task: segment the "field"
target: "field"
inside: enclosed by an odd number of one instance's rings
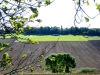
[[[88,41],[88,40],[100,40],[100,36],[89,36],[88,37],[86,36],[84,37],[82,35],[60,35],[60,36],[52,36],[52,35],[47,35],[47,36],[45,35],[45,36],[40,36],[40,35],[30,35],[29,37],[28,35],[21,35],[22,34],[18,35],[18,37],[21,37],[21,38],[30,38],[30,39],[33,39],[34,41],[57,41],[58,40],[58,41]],[[6,38],[11,38],[11,36],[8,35],[6,35]],[[23,42],[27,40],[18,39],[18,40]],[[1,35],[0,38],[2,38]],[[60,39],[58,40],[58,38]],[[60,38],[59,37],[60,37]]]
[[[100,40],[100,36],[90,36],[89,35],[88,40]]]
[[[13,49],[13,51],[8,51],[10,52],[12,57],[13,57],[13,60],[16,60],[16,58],[20,53],[22,51],[22,53],[27,53],[34,52],[37,48],[37,52],[36,50],[34,57],[29,57],[32,58],[33,60],[38,58],[35,58],[43,51],[44,51],[46,55],[45,57],[52,53],[67,53],[67,52],[69,53],[76,58],[76,64],[77,62],[76,66],[75,71],[81,69],[83,67],[97,68],[100,72],[100,39],[99,41],[100,37],[97,36],[85,38],[82,36],[77,36],[79,35],[75,36],[71,35],[60,36],[59,42],[58,40],[57,45],[56,42],[59,37],[59,36],[34,36],[30,35],[32,36],[26,36],[27,38],[30,37],[29,38],[34,40],[35,41],[40,41],[40,43],[38,44],[33,44],[35,45],[26,43],[23,42],[24,41],[26,40],[21,40],[22,42],[14,42],[11,46]],[[33,66],[35,66],[35,73],[48,73],[48,72],[44,70],[43,72],[39,67],[36,66],[40,64],[44,65],[44,62],[41,63],[37,63]],[[6,43],[8,42],[10,43],[14,40],[12,39],[0,39],[0,42],[4,42]],[[26,37],[22,35],[18,35],[21,37],[24,38]],[[28,59],[28,62],[33,61],[30,59]],[[3,53],[0,53],[0,58],[2,54]],[[17,63],[20,58],[15,62]],[[6,48],[5,48],[4,51],[8,49]],[[7,38],[9,38],[8,36]],[[23,49],[23,51],[21,50]]]
[[[12,50],[11,53],[12,57],[13,55],[13,59],[16,59],[16,56],[20,53],[22,48],[25,47],[23,51],[23,53],[29,53],[36,50],[37,48],[37,50],[34,57],[31,57],[34,59],[44,50],[46,54],[46,56],[47,56],[52,53],[67,53],[67,52],[69,53],[76,58],[76,62],[77,64],[75,70],[78,70],[83,67],[88,67],[97,68],[100,72],[100,41],[98,40],[99,41],[95,41],[91,40],[93,41],[66,41],[68,42],[61,41],[63,42],[59,41],[54,48],[52,48],[55,44],[57,42],[40,42],[40,44],[34,44],[36,45],[21,43],[15,42],[10,46],[14,48],[13,52]],[[36,74],[37,72],[44,73],[47,71],[43,71],[38,67],[36,66],[40,64],[41,63],[36,63],[35,66],[36,67],[35,70]],[[4,40],[0,39],[1,42],[10,42],[14,40],[12,39],[6,39]],[[1,56],[3,54],[1,53],[0,53]],[[43,61],[42,66],[44,63]]]

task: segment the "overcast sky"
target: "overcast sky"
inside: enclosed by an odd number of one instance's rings
[[[74,26],[74,19],[75,9],[75,5],[73,1],[71,0],[55,0],[53,3],[46,7],[41,7],[39,10],[39,14],[38,18],[42,19],[43,20],[41,24],[38,25],[41,26],[51,26],[49,27],[53,26],[57,26],[60,27],[62,24],[63,28]],[[86,23],[83,18],[83,22],[80,24],[76,26],[80,27],[84,27],[82,26],[86,27],[90,24],[91,24],[90,28],[100,28],[100,15],[98,16],[94,19],[89,21],[89,23]],[[84,4],[83,8],[86,12],[87,13],[92,17],[99,13],[97,9],[96,11],[95,2],[94,4],[93,0],[89,0],[90,4],[89,6],[85,5]],[[35,26],[38,24],[36,23],[30,25]],[[96,4],[97,2],[100,3],[100,0],[96,0]]]

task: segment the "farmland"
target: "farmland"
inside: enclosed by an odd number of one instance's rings
[[[60,41],[55,45],[56,42],[54,41],[49,41],[45,42],[41,41],[40,44],[36,44],[32,45],[33,44],[27,44],[19,42],[15,42],[10,46],[14,48],[13,52],[12,50],[11,53],[11,57],[12,55],[14,60],[19,53],[20,53],[22,48],[25,47],[23,51],[23,53],[29,53],[36,50],[37,48],[37,50],[33,59],[34,59],[44,50],[46,54],[46,56],[47,56],[52,53],[67,53],[67,52],[69,53],[76,58],[76,66],[75,70],[78,70],[83,67],[87,67],[96,68],[100,71],[100,41],[98,40],[96,41],[93,40],[89,41]],[[35,66],[35,72],[45,73],[47,71],[43,71],[38,67],[36,66],[39,65],[40,63],[36,63]],[[0,39],[0,42],[10,42],[14,40],[12,39],[6,39],[4,40]],[[44,62],[41,63],[43,66],[44,64]],[[54,47],[54,48],[51,47],[55,46]],[[1,52],[0,55],[2,55]]]
[[[90,36],[86,37],[88,36],[84,37],[81,35],[63,35],[57,36],[47,35],[43,36],[37,35],[29,35],[31,36],[25,35],[20,35],[22,34],[18,35],[18,37],[25,38],[29,38],[35,41],[58,41],[56,40],[60,41],[82,41],[95,40],[100,40],[100,37],[98,36]],[[7,34],[5,38],[10,38],[12,37],[8,35]],[[17,39],[20,41],[25,41],[27,40]],[[2,38],[1,36],[0,38]],[[59,40],[58,39],[59,37]]]

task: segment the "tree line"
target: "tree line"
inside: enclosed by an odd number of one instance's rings
[[[25,32],[23,34],[27,35],[31,34],[32,35],[51,35],[55,34],[62,35],[70,35],[68,34],[77,35],[82,35],[95,36],[100,36],[100,28],[89,28],[83,27],[77,28],[79,27],[73,27],[73,26],[69,28],[63,28],[62,26],[60,27],[55,26],[53,27],[46,26],[44,27],[40,26],[42,27],[36,27],[38,28],[33,27],[29,28],[30,27],[26,27],[24,28]]]
[[[24,32],[21,34],[28,35],[51,35],[55,34],[62,35],[67,35],[71,34],[72,35],[82,35],[95,36],[100,36],[100,28],[89,28],[83,27],[77,28],[79,27],[73,27],[73,26],[69,28],[63,28],[62,26],[60,27],[55,26],[53,27],[45,26],[44,28],[43,26],[39,27],[35,28],[37,27],[30,27],[28,26],[23,28]],[[11,30],[10,28],[11,32],[11,33],[15,33],[17,32],[13,30],[16,30],[12,28]],[[3,29],[0,29],[0,34],[1,34],[5,31]]]
[[[73,26],[69,28],[63,28],[62,26],[60,27],[55,26],[53,27],[45,26],[44,28],[43,26],[39,27],[35,28],[37,27],[32,27],[26,26],[28,27],[24,27],[23,30],[24,32],[21,34],[28,35],[70,35],[68,34],[75,35],[82,35],[95,36],[100,36],[100,28],[89,28],[83,27],[77,28],[79,27],[73,27]],[[8,28],[11,30],[10,33],[16,33],[15,29],[13,28]],[[4,34],[4,30],[2,29],[0,29],[0,34]]]

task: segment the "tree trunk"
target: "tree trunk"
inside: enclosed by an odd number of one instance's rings
[[[57,73],[57,71],[54,67],[52,70],[52,73]]]
[[[69,68],[70,67],[66,66],[65,71],[67,73],[69,73]]]

